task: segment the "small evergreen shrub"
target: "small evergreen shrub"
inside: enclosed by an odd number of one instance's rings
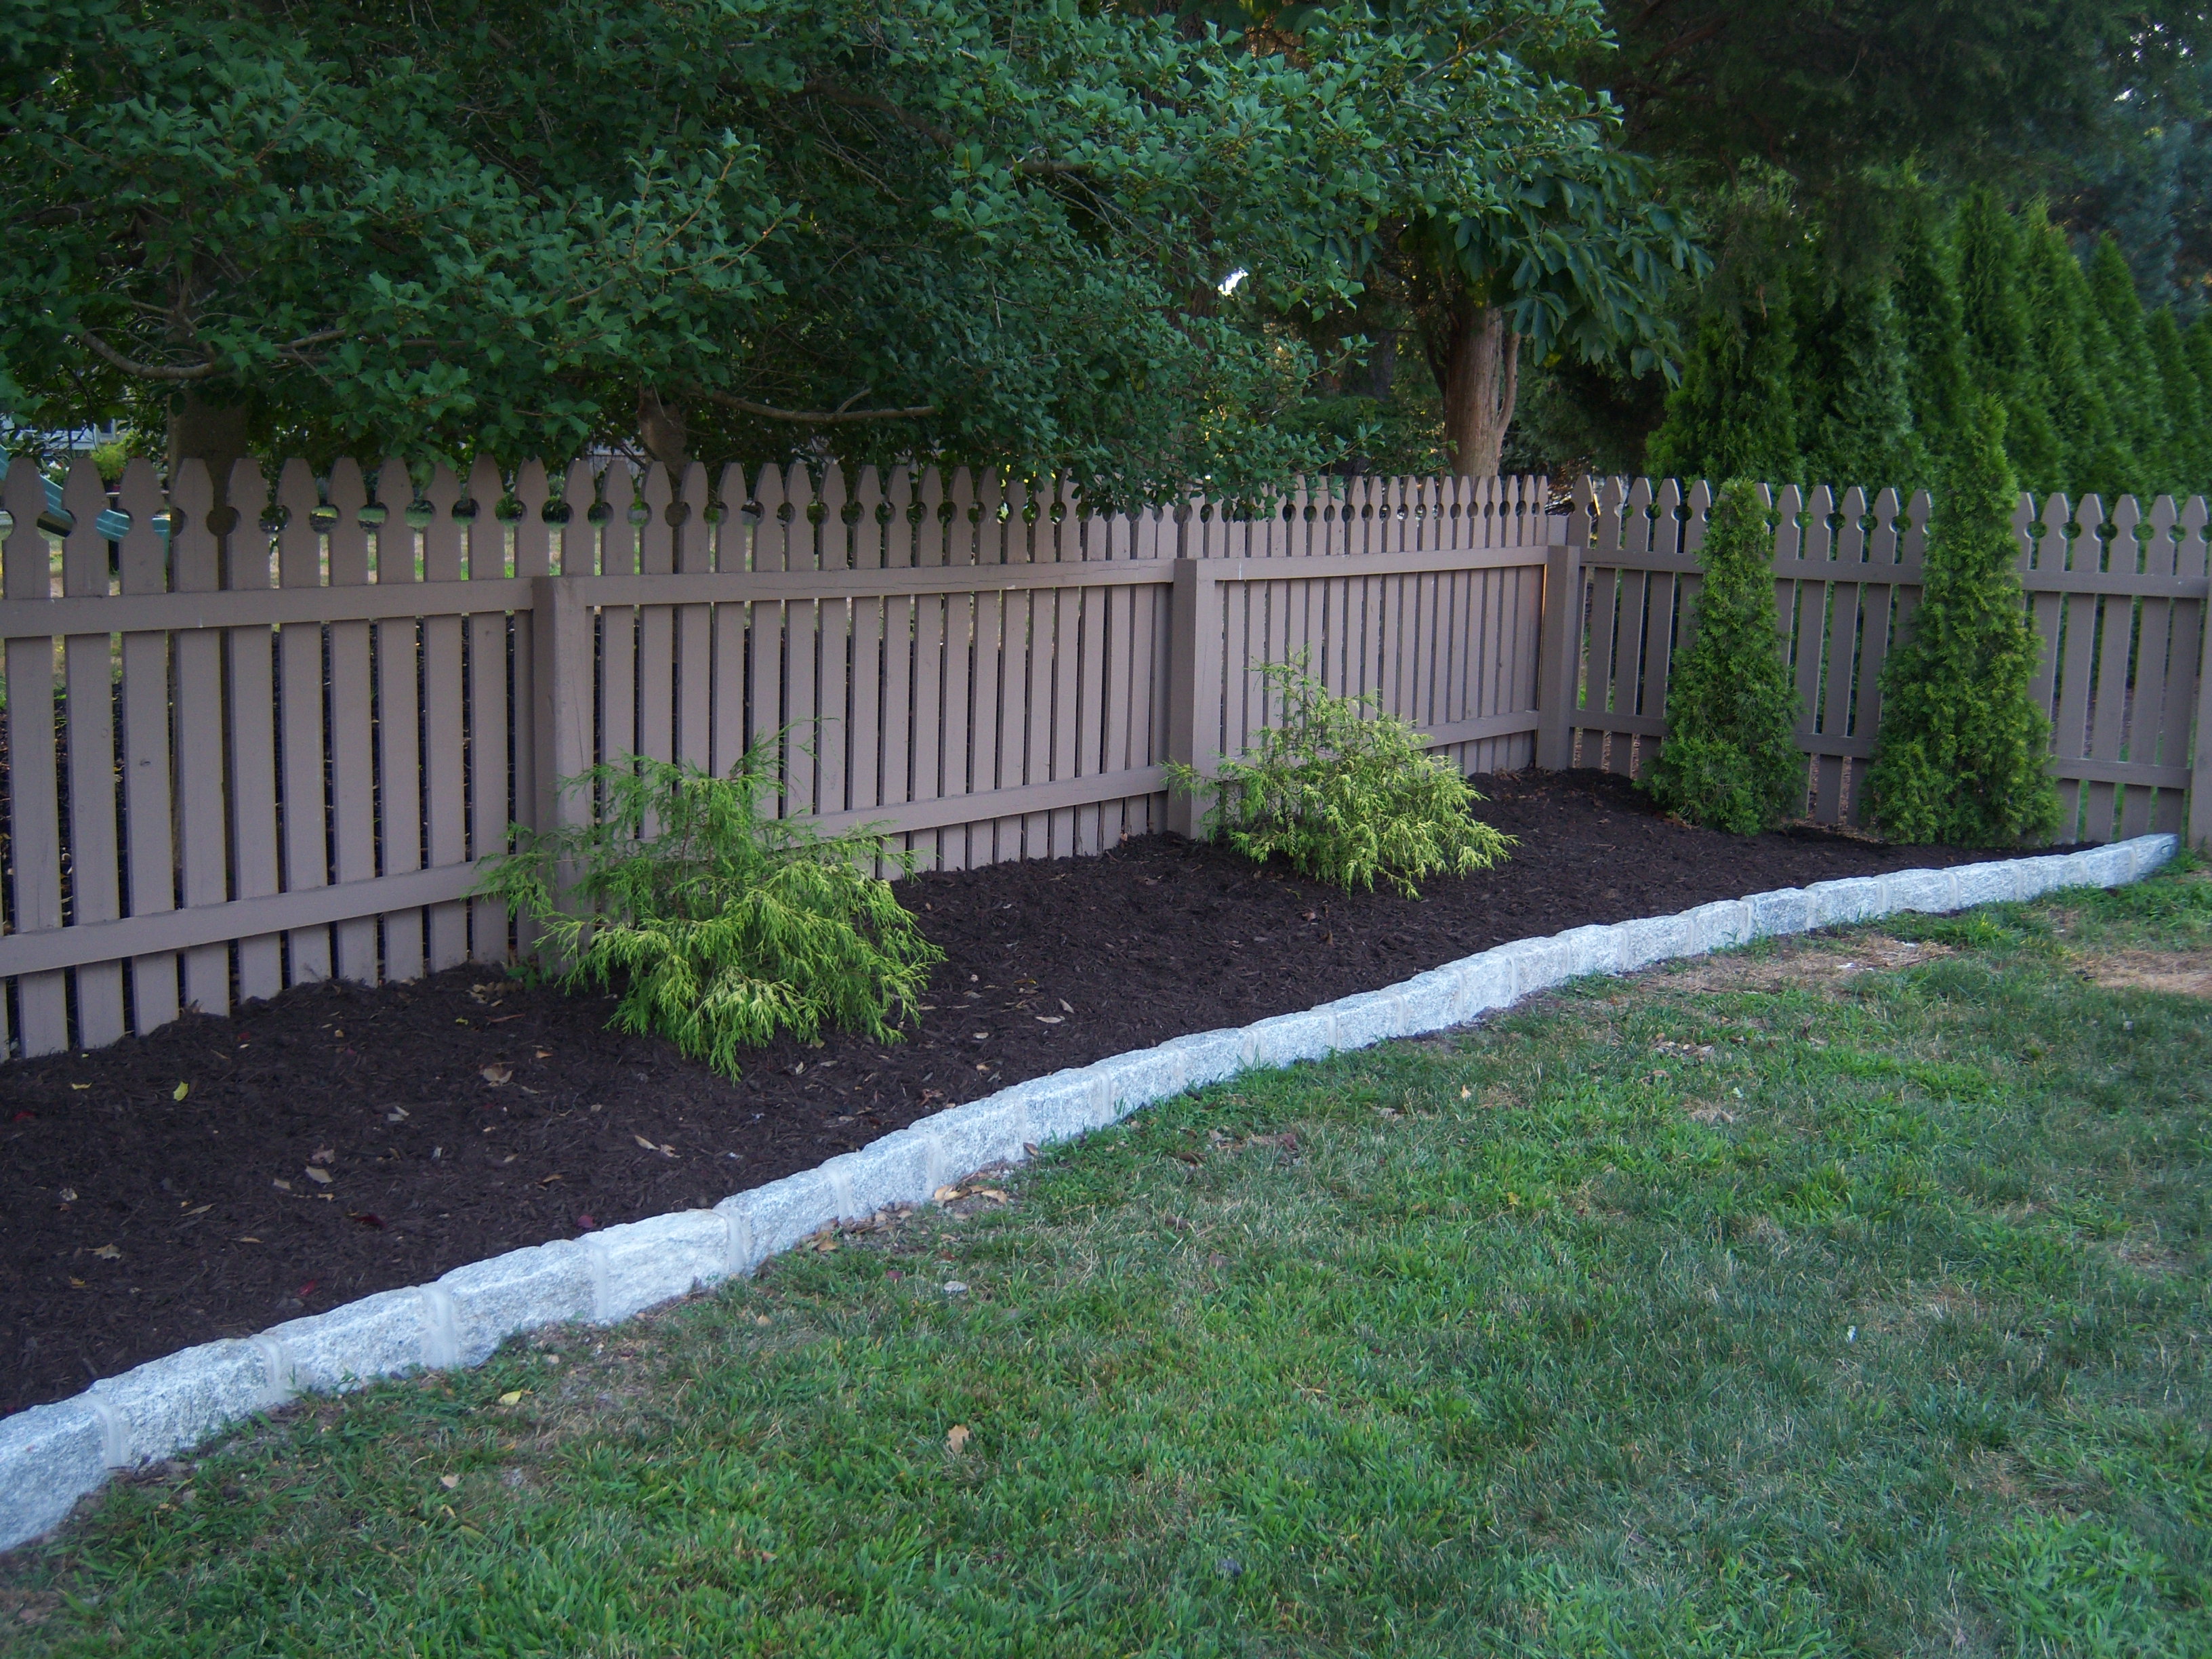
[[[514,851],[495,860],[480,889],[536,923],[538,956],[564,988],[615,990],[620,998],[611,1024],[626,1032],[660,1036],[727,1077],[738,1076],[739,1052],[768,1042],[781,1027],[810,1041],[830,1025],[890,1042],[918,1005],[931,967],[943,958],[872,866],[880,858],[911,868],[911,857],[865,830],[826,836],[804,822],[763,815],[759,799],[771,785],[770,743],[750,750],[726,778],[688,765],[627,757],[562,781],[563,793],[591,793],[601,805],[592,822],[541,833],[514,826]]]
[[[2046,839],[2059,824],[2058,797],[2045,771],[2051,722],[2029,696],[2039,650],[2013,564],[2016,549],[2010,520],[2018,493],[2002,446],[2003,408],[1986,398],[1980,402],[1970,433],[1949,459],[1929,528],[1923,591],[1910,638],[1891,653],[1882,672],[1882,711],[1866,787],[1872,817],[1885,834],[1906,842],[1991,847]]]
[[[1738,835],[1754,834],[1780,823],[1802,807],[1807,763],[1793,737],[1797,702],[1776,623],[1771,525],[1758,486],[1747,480],[1726,483],[1713,505],[1699,556],[1704,571],[1692,641],[1674,663],[1668,690],[1668,734],[1643,785],[1664,809],[1692,823]]]
[[[1469,815],[1480,798],[1449,760],[1430,755],[1419,729],[1401,718],[1373,711],[1373,698],[1336,696],[1309,673],[1304,655],[1291,662],[1267,665],[1260,670],[1282,705],[1282,722],[1264,731],[1255,749],[1222,765],[1218,777],[1208,781],[1187,766],[1170,766],[1170,786],[1188,791],[1212,788],[1219,793],[1205,821],[1209,834],[1224,832],[1239,853],[1261,862],[1279,853],[1303,873],[1339,887],[1371,890],[1379,876],[1409,897],[1418,896],[1417,882],[1434,873],[1467,874],[1505,859],[1512,839]]]

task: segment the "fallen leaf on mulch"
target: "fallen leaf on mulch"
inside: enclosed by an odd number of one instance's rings
[[[495,1063],[481,1067],[480,1073],[489,1084],[494,1086],[501,1086],[509,1082],[512,1077],[512,1068],[507,1065]]]
[[[122,1253],[119,1248],[111,1243],[94,1249],[90,1252],[97,1258],[112,1261],[120,1259]]]
[[[179,1081],[172,1095],[173,1101],[182,1102],[186,1097],[189,1091],[189,1083],[185,1081]]]
[[[643,1136],[634,1133],[633,1139],[640,1147],[665,1157],[673,1158],[677,1155],[672,1145],[657,1143]]]
[[[955,1456],[963,1455],[966,1444],[972,1437],[969,1429],[964,1425],[955,1425],[949,1430],[946,1438],[947,1450]]]
[[[312,1164],[305,1167],[304,1172],[307,1176],[319,1185],[327,1186],[331,1183],[333,1178],[330,1172]]]

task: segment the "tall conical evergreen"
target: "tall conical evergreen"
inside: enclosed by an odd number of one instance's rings
[[[2112,346],[2087,280],[2063,230],[2052,224],[2039,203],[2023,214],[2021,252],[2032,351],[2058,442],[2056,470],[2040,477],[2017,467],[2027,489],[2036,491],[2100,492],[2109,501],[2132,488],[2137,461],[2119,431],[2102,377],[2113,358]]]
[[[1921,200],[1910,203],[1899,234],[1893,289],[1906,357],[1907,393],[1929,475],[1895,482],[1901,493],[1913,487],[1931,487],[1956,433],[1966,422],[1973,393],[1953,247],[1932,204]]]
[[[1672,666],[1668,691],[1668,733],[1644,785],[1663,808],[1693,823],[1746,836],[1775,826],[1802,808],[1807,764],[1793,738],[1797,701],[1776,625],[1772,520],[1761,489],[1752,480],[1738,478],[1725,484],[1711,510],[1698,559],[1705,576],[1694,608],[1694,633]]]
[[[2148,341],[2145,315],[2132,273],[2117,241],[2108,234],[2099,239],[2085,279],[2103,330],[2101,343],[2107,355],[2103,362],[2091,365],[2093,375],[2103,390],[2113,424],[2116,443],[2134,465],[2124,484],[2127,492],[2148,498],[2166,487],[2171,432],[2164,382]]]
[[[2160,373],[2161,398],[2167,422],[2166,447],[2154,490],[2181,496],[2212,489],[2212,412],[2184,334],[2168,307],[2152,313],[2146,328],[2146,345]]]
[[[1907,640],[1892,653],[1882,670],[1882,709],[1866,788],[1873,817],[1883,833],[1902,842],[1993,848],[2046,839],[2059,823],[2058,798],[2045,770],[2051,723],[2029,695],[2040,651],[2014,567],[2015,547],[2011,520],[2018,490],[2003,452],[2002,405],[1984,398],[1936,495],[1925,559],[1923,599]]]
[[[1977,393],[1998,399],[2005,412],[2006,452],[2015,473],[2026,487],[2039,492],[2065,488],[2068,456],[2051,415],[2052,398],[2034,348],[2026,290],[2025,261],[2019,225],[1993,190],[1983,186],[1969,192],[1960,207],[1955,231],[1957,279],[1968,375]],[[1946,438],[1946,447],[1956,448],[1973,422],[1972,411],[1962,410]]]
[[[1668,397],[1666,418],[1647,444],[1648,467],[1656,475],[1689,477],[1739,476],[1786,482],[1800,476],[1801,457],[1793,391],[1796,351],[1794,307],[1789,278],[1778,270],[1737,318],[1716,308],[1702,318],[1680,383]]]
[[[1911,367],[1903,326],[1887,281],[1874,278],[1836,286],[1825,307],[1807,309],[1799,339],[1799,428],[1804,456],[1802,483],[1833,484],[1839,495],[1851,485],[1863,485],[1871,495],[1888,485],[1909,491],[1926,482],[1927,454],[1917,431],[1910,390]]]

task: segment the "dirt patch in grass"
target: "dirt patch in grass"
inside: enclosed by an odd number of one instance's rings
[[[2075,957],[2079,971],[2100,987],[2112,989],[2147,990],[2212,999],[2212,951],[2175,952],[2148,951],[2132,951],[2106,954],[2085,953]]]
[[[188,1344],[239,1335],[528,1244],[704,1204],[814,1165],[935,1111],[1024,1079],[1198,1030],[1244,1024],[1379,987],[1512,939],[1680,909],[1742,893],[1981,857],[1806,830],[1735,838],[1664,819],[1621,777],[1583,772],[1481,779],[1483,817],[1519,840],[1510,864],[1474,878],[1429,883],[1421,899],[1340,892],[1217,848],[1151,836],[1091,859],[1009,864],[902,882],[897,891],[945,955],[911,1040],[892,1047],[838,1035],[815,1048],[787,1039],[758,1050],[733,1083],[655,1041],[609,1031],[610,1001],[530,988],[486,965],[380,988],[304,987],[223,1019],[198,1016],[102,1050],[0,1065],[0,1412],[33,1405]]]
[[[1954,955],[1952,947],[1936,942],[1902,940],[1881,934],[1858,933],[1844,939],[1804,939],[1781,941],[1762,953],[1697,958],[1659,970],[1658,980],[1662,989],[1687,994],[1728,991],[1774,991],[1786,987],[1837,983],[1868,971],[1893,971]]]

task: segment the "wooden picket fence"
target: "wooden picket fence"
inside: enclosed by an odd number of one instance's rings
[[[1173,513],[1091,514],[1066,484],[979,473],[704,471],[432,471],[286,463],[273,488],[252,462],[228,480],[228,527],[197,463],[169,483],[135,461],[112,493],[85,459],[63,482],[64,534],[41,528],[47,480],[25,460],[6,473],[0,586],[7,708],[0,773],[0,1041],[23,1055],[94,1045],[331,975],[374,983],[510,956],[516,921],[472,891],[513,821],[544,826],[590,806],[554,786],[596,761],[638,752],[726,770],[755,743],[774,744],[783,813],[886,829],[927,868],[1095,852],[1136,833],[1194,830],[1200,804],[1165,789],[1166,765],[1238,753],[1273,716],[1260,665],[1303,657],[1328,684],[1414,720],[1466,772],[1581,763],[1636,774],[1663,732],[1666,674],[1688,614],[1707,496],[1644,481],[1588,481],[1564,504],[1540,478],[1329,480],[1254,514],[1195,499]],[[2056,765],[2084,838],[2181,825],[2192,768],[2212,768],[2202,668],[2205,507],[2052,502],[2022,520],[2025,578],[2050,650],[2042,691],[2059,718]],[[1806,705],[1808,813],[1850,822],[1877,719],[1880,662],[1911,615],[1927,501],[1782,492],[1777,594]]]

